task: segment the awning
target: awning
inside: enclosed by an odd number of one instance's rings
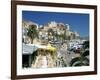
[[[28,55],[33,53],[34,52],[38,49],[38,47],[34,45],[24,44],[23,43],[22,52],[25,56],[25,53],[27,55],[28,53]]]

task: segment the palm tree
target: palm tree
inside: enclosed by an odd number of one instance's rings
[[[70,65],[71,66],[89,66],[89,51],[86,51],[79,56],[81,57],[76,57],[71,60]]]
[[[54,35],[57,40],[59,39],[59,37],[57,32],[56,30]]]
[[[83,48],[85,49],[89,48],[89,41],[85,41],[83,44]]]
[[[89,46],[89,41],[85,41],[83,44],[83,47],[79,57],[76,57],[71,60],[70,65],[71,66],[89,66],[89,48],[88,50]]]
[[[48,40],[51,40],[51,36],[53,36],[53,41],[54,39],[54,33],[53,29],[49,28],[51,29],[48,29],[48,38],[49,36]]]
[[[27,36],[29,36],[31,40],[31,45],[33,42],[34,38],[38,38],[38,33],[36,29],[36,25],[30,25],[27,33]]]

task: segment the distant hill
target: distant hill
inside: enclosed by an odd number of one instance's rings
[[[89,36],[83,36],[85,37],[80,37],[80,39],[87,40],[89,40]]]

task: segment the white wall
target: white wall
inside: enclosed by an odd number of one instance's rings
[[[11,38],[10,34],[11,36],[11,27],[10,29],[11,25],[11,22],[10,17],[11,19],[10,6],[11,8],[10,4],[10,0],[0,0],[0,80],[10,80],[10,75],[11,71],[10,66],[11,68],[10,64],[11,66],[11,57],[10,46],[11,42],[10,41],[11,39],[9,38]],[[100,54],[98,54],[98,67],[99,67],[98,70],[98,75],[94,75],[82,76],[76,76],[66,77],[50,78],[34,79],[35,80],[79,80],[77,79],[82,80],[100,80],[100,57],[99,59]],[[78,4],[76,3],[83,4],[90,4],[94,5],[92,4],[98,5],[99,9],[98,7],[98,35],[99,33],[100,28],[99,25],[100,27],[99,21],[100,23],[100,16],[99,18],[100,14],[100,1],[98,0],[50,0],[47,2],[52,2],[67,3],[74,3]],[[32,0],[35,1],[47,1],[45,0]],[[98,36],[98,41],[100,41],[100,36]],[[100,52],[100,51],[99,49],[98,53]],[[100,44],[100,42],[97,43]],[[99,44],[98,47],[100,47]]]

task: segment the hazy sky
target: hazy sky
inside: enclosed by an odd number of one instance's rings
[[[25,20],[31,21],[36,23],[40,25],[43,25],[49,23],[47,22],[55,21],[59,23],[60,22],[61,22],[65,24],[69,24],[71,29],[71,30],[76,31],[82,36],[88,36],[89,34],[89,14],[85,14],[75,13],[62,13],[58,12],[60,13],[56,12],[46,12],[32,11],[23,11],[22,14],[22,19]]]

